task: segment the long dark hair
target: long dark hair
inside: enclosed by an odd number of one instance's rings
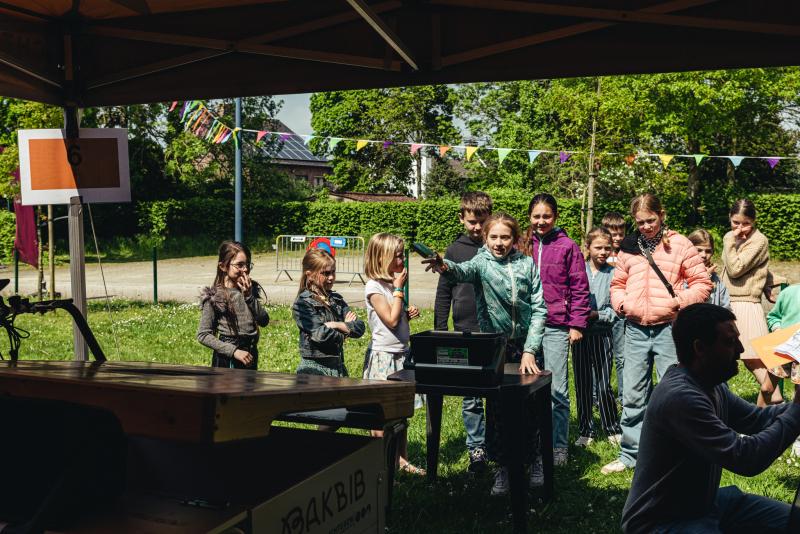
[[[729,217],[736,215],[742,215],[751,219],[755,222],[756,216],[756,211],[754,203],[748,199],[739,199],[734,202],[729,212]]]
[[[217,270],[213,285],[217,289],[223,289],[222,293],[223,297],[224,307],[223,314],[236,335],[238,335],[238,321],[228,292],[224,291],[227,272],[233,259],[241,252],[245,253],[247,263],[251,263],[251,252],[249,248],[241,242],[235,241],[223,241],[220,245],[218,253],[218,259]],[[257,291],[256,286],[251,289]]]
[[[541,204],[545,204],[551,208],[553,212],[556,217],[558,216],[558,209],[557,202],[554,196],[550,194],[544,193],[539,193],[533,197],[529,204],[528,211],[529,218],[533,210],[537,205]]]

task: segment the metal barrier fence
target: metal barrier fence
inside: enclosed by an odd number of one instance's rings
[[[276,239],[276,269],[279,273],[275,279],[276,283],[280,278],[282,273],[286,273],[289,280],[293,280],[289,272],[302,272],[302,259],[307,249],[313,246],[326,249],[333,252],[336,260],[336,275],[347,274],[352,275],[349,284],[351,285],[357,276],[362,284],[366,284],[363,276],[365,243],[363,237],[349,236],[323,236],[301,235],[279,235]]]

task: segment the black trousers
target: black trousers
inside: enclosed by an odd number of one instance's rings
[[[593,390],[596,384],[601,424],[605,434],[612,435],[621,433],[616,401],[614,397],[610,382],[612,363],[612,336],[609,332],[600,334],[587,334],[577,343],[572,346],[572,354],[577,403],[577,408],[580,436],[589,437],[594,435],[592,411],[593,405]]]

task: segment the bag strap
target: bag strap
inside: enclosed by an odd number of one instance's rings
[[[648,262],[655,272],[668,291],[672,298],[677,298],[675,293],[672,285],[671,285],[653,259],[652,255],[647,247],[642,247],[642,250]]]

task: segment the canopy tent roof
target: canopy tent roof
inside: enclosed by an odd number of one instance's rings
[[[423,84],[543,78],[798,64],[800,47],[800,3],[790,0],[543,0],[535,3],[523,0],[1,0],[0,5],[0,91],[1,95],[64,105],[89,106]]]

